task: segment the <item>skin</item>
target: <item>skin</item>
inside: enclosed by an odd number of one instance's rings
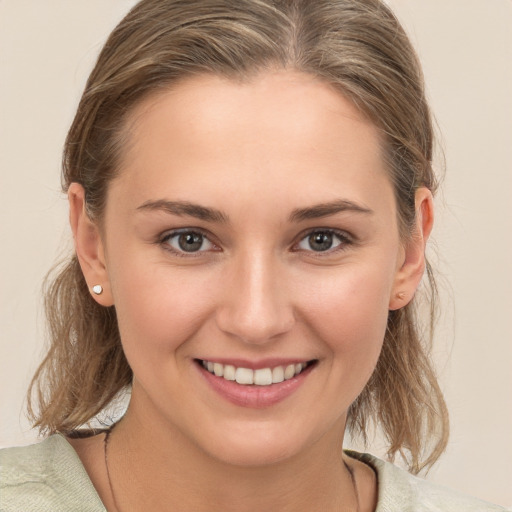
[[[111,183],[101,228],[85,215],[83,189],[76,183],[69,188],[70,216],[78,256],[89,287],[99,283],[105,291],[94,299],[104,306],[116,306],[123,347],[134,374],[132,397],[128,412],[112,433],[108,463],[120,510],[313,510],[356,510],[356,494],[361,510],[375,510],[376,482],[372,469],[341,454],[347,410],[369,380],[380,353],[389,310],[404,306],[412,297],[424,271],[424,246],[432,226],[432,196],[426,188],[416,191],[417,230],[407,242],[399,238],[394,192],[383,162],[379,131],[338,92],[311,76],[291,71],[269,71],[243,84],[212,76],[195,77],[139,104],[128,122],[129,142],[116,179]],[[286,399],[270,407],[256,409],[234,405],[211,389],[200,375],[195,360],[227,357],[258,361],[265,358],[290,358],[317,362],[298,389]],[[107,482],[102,449],[103,435],[72,442],[108,509],[115,510]],[[159,207],[162,201],[184,201],[221,211],[225,221],[174,214]],[[164,238],[175,229],[199,231],[206,236],[200,252],[176,254],[178,238]],[[343,201],[351,207],[316,218],[290,218],[299,209]],[[325,251],[313,250],[309,234],[334,229],[333,247]],[[354,472],[357,486],[355,491],[347,466]]]

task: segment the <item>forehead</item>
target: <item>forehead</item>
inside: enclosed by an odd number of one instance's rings
[[[337,123],[337,132],[331,131],[336,120],[344,122],[351,132],[372,132],[372,137],[379,143],[379,134],[371,122],[335,87],[309,74],[288,70],[262,72],[246,80],[234,80],[211,74],[189,77],[160,92],[155,93],[137,105],[125,124],[133,143],[144,142],[148,125],[170,132],[174,125],[183,136],[206,135],[210,136],[230,129],[240,137],[244,135],[254,136],[254,129],[259,129],[260,141],[268,143],[265,135],[283,134],[275,143],[284,146],[288,140],[293,144],[297,136],[312,140],[322,137],[327,143],[333,138],[347,138],[345,133],[340,133],[341,123]],[[220,137],[214,142],[221,147],[225,141]],[[258,140],[253,140],[253,145],[257,144]]]
[[[307,202],[314,193],[323,197],[313,198],[326,201],[348,194],[363,202],[370,191],[372,181],[388,181],[382,156],[380,135],[376,127],[365,117],[337,90],[312,76],[294,71],[276,71],[263,73],[243,83],[212,75],[198,76],[184,80],[165,91],[151,96],[135,108],[127,124],[128,145],[121,162],[118,183],[132,183],[135,195],[142,201],[157,193],[178,196],[194,196],[208,202],[212,190],[231,199],[233,193],[242,199],[244,189],[252,192],[251,200],[272,196],[279,201],[279,191],[292,190],[297,201]]]

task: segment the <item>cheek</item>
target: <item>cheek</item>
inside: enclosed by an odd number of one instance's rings
[[[334,357],[338,356],[346,369],[363,371],[369,376],[379,356],[387,324],[389,299],[392,283],[392,272],[386,272],[370,265],[341,269],[310,284],[307,299],[308,305],[302,308],[307,312],[308,323],[311,329],[328,348]],[[303,281],[304,285],[309,284]]]
[[[154,360],[174,352],[199,329],[212,307],[210,296],[207,292],[208,288],[205,284],[205,277],[200,272],[180,271],[165,265],[152,265],[146,261],[144,265],[138,265],[135,259],[126,258],[124,263],[114,265],[115,272],[111,279],[119,327],[124,349],[129,360],[132,354],[143,354],[143,358]]]

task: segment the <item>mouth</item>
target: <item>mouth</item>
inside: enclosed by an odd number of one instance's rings
[[[317,360],[298,362],[255,369],[245,367],[199,359],[196,359],[197,364],[201,365],[206,371],[215,376],[231,382],[235,382],[240,385],[247,386],[269,386],[291,380],[296,377],[304,371],[316,364]]]
[[[309,377],[318,363],[318,359],[310,360],[290,360],[249,362],[241,360],[234,360],[214,361],[199,359],[194,359],[195,366],[204,379],[208,386],[212,390],[219,396],[237,406],[247,408],[262,409],[274,406],[295,394]]]

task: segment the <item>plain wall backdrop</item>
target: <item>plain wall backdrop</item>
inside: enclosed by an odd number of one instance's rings
[[[427,477],[496,503],[512,506],[512,35],[512,2],[508,0],[389,0],[408,31],[423,62],[429,98],[442,135],[440,142],[446,157],[446,176],[437,201],[437,224],[433,235],[442,281],[443,309],[434,347],[441,380],[451,414],[452,432],[448,451]],[[23,416],[24,396],[30,379],[44,350],[45,331],[40,294],[42,279],[55,260],[71,249],[70,236],[67,224],[67,206],[58,186],[62,145],[87,76],[105,38],[134,0],[0,0],[0,447],[31,442],[37,437]],[[378,442],[369,451],[382,453]]]

